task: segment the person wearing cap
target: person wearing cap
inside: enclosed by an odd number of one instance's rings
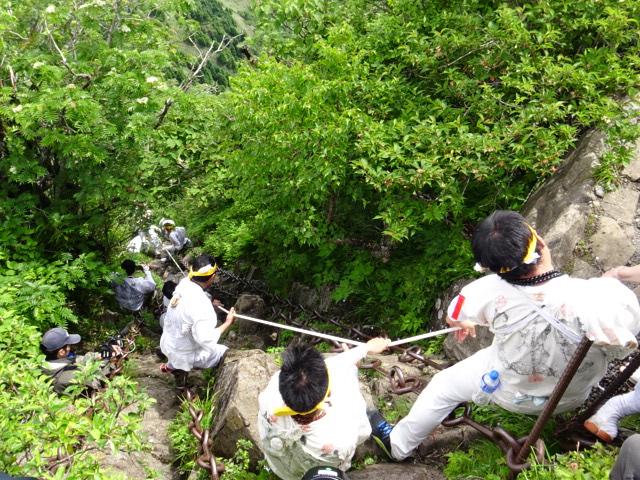
[[[136,313],[140,311],[148,294],[154,292],[156,288],[156,283],[152,276],[149,266],[143,263],[139,268],[132,260],[128,259],[121,262],[121,268],[125,271],[127,276],[122,283],[112,285],[115,297],[121,307],[131,312]],[[145,278],[135,276],[136,270],[142,269]]]
[[[278,477],[284,480],[298,480],[310,469],[317,466],[332,467],[348,471],[357,446],[369,437],[371,429],[367,416],[365,400],[359,389],[357,364],[370,353],[380,353],[388,347],[389,339],[378,337],[351,349],[343,345],[344,352],[325,359],[318,350],[308,344],[294,344],[284,351],[281,371],[276,372],[265,389],[258,397],[259,407],[258,425],[263,451],[270,467]]]
[[[45,354],[45,364],[42,369],[45,374],[51,377],[54,390],[58,393],[64,393],[67,387],[74,382],[74,378],[79,369],[91,362],[102,362],[101,375],[88,380],[85,384],[89,389],[98,390],[112,369],[112,364],[109,359],[103,359],[99,352],[90,352],[84,355],[78,356],[72,353],[71,347],[81,342],[81,336],[77,334],[69,334],[65,329],[57,327],[50,329],[44,334],[40,344],[41,351]],[[119,346],[111,345],[112,353],[111,362],[115,361],[122,352]]]
[[[165,219],[163,218],[160,223],[161,226],[164,231],[164,236],[172,244],[168,247],[164,248],[171,253],[179,253],[190,243],[190,239],[186,235],[186,231],[184,227],[180,226],[176,226],[174,221],[170,219]]]
[[[163,332],[160,341],[161,351],[168,357],[168,362],[160,367],[164,372],[189,371],[195,368],[204,369],[216,366],[228,348],[218,343],[223,333],[232,325],[235,318],[235,310],[231,308],[224,323],[217,327],[217,317],[211,300],[204,291],[215,281],[217,266],[214,257],[204,254],[195,258],[187,277],[182,280],[174,290],[164,318]]]
[[[511,211],[496,211],[478,225],[472,240],[472,248],[477,271],[490,273],[464,287],[449,305],[447,324],[461,328],[453,333],[460,343],[470,334],[474,338],[477,326],[488,327],[494,335],[492,345],[436,374],[419,396],[408,415],[393,427],[379,417],[373,423],[373,436],[391,458],[401,460],[407,457],[460,403],[477,400],[483,375],[495,369],[499,374],[500,385],[491,396],[491,401],[511,412],[537,415],[541,413],[579,343],[585,336],[594,342],[555,409],[555,414],[570,411],[582,405],[588,397],[592,388],[606,373],[609,358],[623,358],[637,347],[636,335],[640,329],[640,308],[636,295],[618,281],[611,278],[578,279],[564,275],[554,268],[549,248],[540,236],[519,213]]]

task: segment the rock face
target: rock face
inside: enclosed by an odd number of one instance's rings
[[[637,204],[640,197],[640,141],[636,145],[634,155],[630,163],[622,172],[621,183],[616,191],[606,192],[596,187],[592,176],[604,150],[603,134],[592,130],[583,137],[555,174],[530,196],[521,212],[538,232],[549,246],[555,266],[563,272],[578,278],[590,278],[599,276],[610,268],[621,265],[634,265],[640,262],[640,234],[638,230],[640,215]],[[445,341],[445,354],[459,361],[491,343],[492,335],[484,329],[477,329],[478,338],[468,339],[462,344],[458,344],[451,334]],[[449,288],[440,300],[432,315],[432,321],[442,322],[450,301],[469,280],[461,280]],[[636,285],[629,285],[638,295],[640,290]]]
[[[540,188],[531,195],[521,212],[546,241],[552,253],[556,267],[563,270],[571,266],[575,245],[584,237],[584,233],[593,205],[595,184],[592,175],[604,148],[603,135],[597,131],[591,131],[584,136],[575,149],[562,164],[554,175]]]
[[[360,471],[350,471],[348,474],[350,480],[395,480],[399,479],[406,480],[445,480],[446,478],[442,473],[435,469],[429,468],[423,465],[417,465],[405,463],[383,463],[369,466],[365,469]]]
[[[214,403],[215,417],[212,425],[211,432],[214,442],[214,453],[217,457],[231,458],[236,450],[236,443],[238,439],[245,439],[251,441],[255,447],[260,445],[260,440],[257,423],[258,413],[258,396],[275,372],[279,370],[273,355],[267,354],[260,350],[234,350],[230,349],[226,354],[217,370],[214,388],[215,399]],[[254,465],[263,458],[260,448],[255,448],[250,451],[250,461]]]
[[[228,347],[236,349],[255,349],[266,350],[266,348],[275,344],[274,340],[276,337],[274,333],[275,328],[245,319],[239,318],[235,321],[238,326],[238,334],[234,331],[230,332],[225,343]],[[261,297],[254,295],[242,294],[236,301],[234,307],[237,314],[260,319],[266,318],[266,307],[265,302]]]
[[[261,319],[265,318],[266,306],[264,300],[260,297],[256,295],[245,295],[240,296],[237,300],[234,306],[238,314],[240,314]],[[238,319],[239,331],[243,334],[255,334],[261,331],[262,325],[248,320]]]

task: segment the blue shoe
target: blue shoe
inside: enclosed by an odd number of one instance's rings
[[[387,422],[378,410],[374,409],[367,410],[367,414],[372,430],[372,437],[384,452],[390,460],[395,460],[391,452],[390,434],[394,427]]]

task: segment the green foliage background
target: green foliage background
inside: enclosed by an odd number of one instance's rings
[[[598,177],[609,188],[618,168],[628,161],[629,149],[639,130],[620,100],[636,91],[638,80],[638,5],[633,2],[568,2],[560,0],[533,3],[477,1],[456,2],[362,1],[338,2],[287,0],[255,3],[258,31],[248,42],[263,52],[256,65],[245,65],[231,80],[231,88],[221,95],[212,139],[218,144],[210,167],[179,204],[188,224],[196,226],[205,248],[223,256],[229,263],[241,258],[256,266],[273,287],[285,292],[291,281],[335,288],[335,300],[349,300],[356,308],[354,315],[385,324],[394,333],[412,333],[423,328],[436,298],[454,279],[472,275],[467,235],[473,224],[497,208],[518,209],[538,184],[554,172],[582,132],[595,126],[609,135],[608,150]]]
[[[532,2],[471,0],[457,2],[390,0],[255,0],[251,14],[257,28],[251,37],[243,36],[221,3],[171,0],[60,2],[0,0],[0,278],[0,302],[5,326],[31,329],[22,357],[36,358],[37,333],[58,324],[92,332],[111,300],[107,290],[109,273],[117,267],[125,244],[144,225],[141,215],[148,208],[185,226],[200,250],[219,256],[227,268],[236,265],[254,266],[273,290],[286,294],[293,281],[331,289],[353,322],[380,324],[393,335],[408,335],[425,330],[434,301],[453,280],[473,275],[467,237],[476,222],[497,208],[519,209],[529,194],[555,170],[583,132],[596,127],[607,133],[607,150],[596,176],[607,187],[612,187],[639,131],[623,99],[636,94],[640,69],[638,32],[639,2],[602,0]],[[204,62],[204,51],[226,38],[236,39]],[[243,61],[241,45],[251,53],[253,61]]]
[[[43,478],[123,478],[122,474],[105,473],[95,452],[109,450],[143,450],[145,446],[139,431],[141,415],[151,402],[132,380],[118,375],[96,401],[72,395],[58,398],[39,371],[44,358],[37,346],[44,331],[57,325],[82,334],[87,349],[96,346],[124,325],[105,325],[101,320],[105,309],[114,303],[108,289],[109,274],[119,263],[118,255],[139,226],[138,218],[156,196],[182,195],[172,180],[193,178],[207,150],[207,138],[194,139],[204,128],[211,99],[220,88],[189,76],[203,59],[183,48],[201,27],[188,19],[189,5],[177,2],[0,2],[0,213],[0,328],[2,332],[2,393],[0,471]],[[59,453],[73,455],[73,464],[53,474],[47,470],[47,458]],[[129,405],[138,405],[128,414],[121,411]]]
[[[160,4],[63,4],[28,3],[2,10],[3,61],[0,112],[0,171],[5,233],[3,259],[22,264],[43,259],[56,265],[91,263],[87,271],[98,285],[126,242],[141,225],[141,213],[148,208],[184,223],[201,249],[213,252],[231,266],[237,261],[257,267],[272,288],[285,294],[293,281],[334,290],[334,300],[348,302],[353,319],[384,324],[394,335],[422,331],[437,295],[453,281],[472,274],[467,238],[473,224],[497,208],[519,209],[531,191],[555,170],[581,133],[594,126],[608,133],[608,150],[598,177],[604,182],[615,180],[615,171],[626,162],[637,128],[622,100],[635,92],[638,84],[638,5],[634,2],[556,0],[532,4],[471,0],[463,2],[332,2],[300,0],[260,1],[253,6],[257,32],[250,38],[241,37],[213,57],[228,69],[237,65],[239,41],[251,51],[255,62],[243,62],[228,83],[206,83],[214,77],[198,68],[205,45],[238,35],[227,9],[217,3],[182,3],[169,0]],[[63,288],[61,300],[76,289],[104,294],[84,279]],[[99,303],[60,310],[60,321],[69,322],[82,307],[87,314],[99,307]]]

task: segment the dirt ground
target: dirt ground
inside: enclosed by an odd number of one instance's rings
[[[156,401],[145,414],[142,421],[142,430],[149,445],[149,452],[128,454],[121,452],[116,455],[105,455],[103,464],[105,469],[111,468],[114,473],[120,473],[131,479],[141,480],[153,477],[151,471],[158,472],[158,478],[170,480],[178,480],[182,478],[177,469],[171,465],[174,455],[171,451],[168,429],[170,423],[178,411],[181,402],[178,397],[174,379],[172,375],[163,373],[158,369],[161,363],[160,359],[151,352],[134,352],[127,361],[131,364],[126,368],[136,371],[138,385],[152,398]]]
[[[160,367],[165,361],[158,346],[160,334],[145,327],[137,337],[140,344],[150,344],[143,350],[134,350],[126,360],[125,374],[135,379],[141,389],[156,401],[144,415],[142,421],[142,433],[149,447],[147,452],[126,453],[122,452],[113,455],[108,452],[103,452],[104,457],[103,464],[105,470],[111,469],[112,473],[120,473],[133,480],[145,480],[153,477],[169,480],[181,480],[187,477],[171,464],[176,455],[170,446],[169,426],[178,412],[183,401],[183,397],[176,384],[174,376],[160,371]],[[200,393],[204,384],[201,372],[194,372],[188,376],[193,393]]]

